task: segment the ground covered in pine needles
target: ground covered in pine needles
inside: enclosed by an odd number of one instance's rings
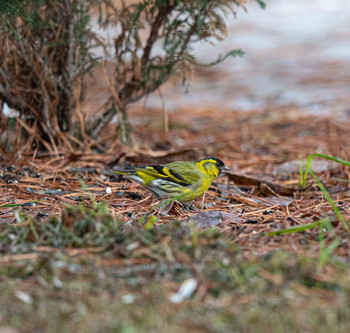
[[[328,192],[341,215],[340,220],[315,181],[309,177],[306,187],[300,187],[300,162],[315,152],[350,160],[349,152],[345,150],[350,139],[350,117],[345,113],[340,117],[315,117],[293,108],[285,112],[230,112],[206,110],[179,111],[166,117],[162,111],[146,112],[141,108],[133,111],[134,141],[132,148],[124,148],[114,141],[115,131],[111,128],[99,142],[90,142],[89,149],[81,153],[65,152],[33,153],[2,153],[0,160],[0,332],[32,332],[47,331],[106,332],[111,331],[132,332],[147,331],[192,332],[265,331],[280,332],[289,331],[346,332],[350,322],[350,271],[349,267],[350,239],[347,224],[350,214],[349,169],[341,165],[321,159],[313,161],[313,169]],[[158,213],[156,199],[141,186],[119,177],[106,175],[103,170],[125,163],[143,165],[169,162],[175,160],[193,160],[205,156],[217,156],[234,171],[227,178],[218,178],[206,195],[203,207],[201,197],[194,202],[194,208],[188,211],[176,203],[166,217]]]

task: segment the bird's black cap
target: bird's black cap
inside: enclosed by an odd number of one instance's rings
[[[211,160],[216,162],[216,166],[219,168],[220,172],[220,174],[223,174],[227,172],[231,172],[230,168],[225,165],[221,160],[215,157],[206,157],[199,160],[200,161],[206,160],[210,161]]]

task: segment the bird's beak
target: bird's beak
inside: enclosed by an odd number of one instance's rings
[[[225,165],[225,166],[221,168],[220,173],[221,174],[231,173],[232,172],[230,168]]]

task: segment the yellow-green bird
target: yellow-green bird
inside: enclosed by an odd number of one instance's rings
[[[195,161],[177,161],[162,165],[156,165],[144,167],[129,167],[113,171],[139,183],[152,192],[158,199],[169,198],[175,198],[182,203],[186,203],[191,201],[204,194],[209,188],[214,179],[223,173],[231,171],[221,160],[215,157],[208,157]]]

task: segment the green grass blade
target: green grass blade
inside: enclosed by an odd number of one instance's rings
[[[324,265],[329,259],[329,258],[336,248],[337,248],[341,241],[340,237],[336,237],[328,247],[325,247],[321,250],[320,248],[319,265],[318,264],[320,270]]]
[[[270,236],[274,236],[287,234],[296,232],[300,232],[315,228],[317,228],[323,223],[331,223],[331,219],[329,217],[325,217],[325,218],[319,220],[308,224],[294,226],[290,228],[277,231],[270,232],[266,235]]]
[[[152,229],[157,221],[159,219],[156,216],[152,215],[151,217],[150,215],[149,221],[144,225],[144,229],[147,230]]]
[[[301,181],[301,183],[302,187],[306,187],[306,182],[308,174],[311,170],[311,165],[314,157],[318,157],[322,158],[339,163],[345,166],[350,167],[350,162],[348,161],[343,160],[339,158],[334,157],[323,154],[313,154],[309,156],[308,156],[304,174],[303,173],[303,178]]]
[[[315,180],[317,184],[332,207],[339,220],[343,223],[344,227],[347,231],[350,231],[347,223],[340,212],[339,208],[336,205],[332,199],[330,195],[321,182],[318,177],[314,174],[312,170],[309,170],[309,171],[311,175]]]

